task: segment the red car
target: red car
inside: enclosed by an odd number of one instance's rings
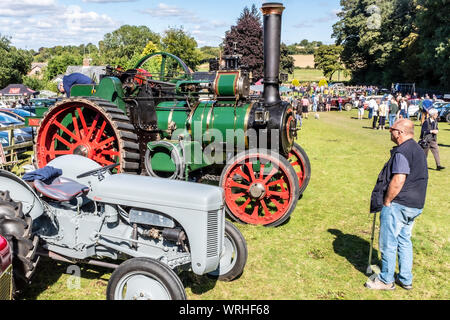
[[[8,300],[12,299],[12,257],[10,247],[6,239],[0,235],[0,300]]]

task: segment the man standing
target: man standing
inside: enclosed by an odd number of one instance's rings
[[[422,113],[421,122],[422,126],[423,124],[428,118],[428,112],[431,107],[432,107],[433,103],[434,102],[430,99],[428,94],[426,94],[425,98],[422,103]]]
[[[421,133],[420,139],[425,140],[428,144],[428,146],[424,148],[424,150],[427,159],[428,157],[428,153],[430,149],[435,159],[437,170],[438,171],[444,170],[446,168],[441,166],[440,160],[439,149],[437,141],[437,135],[439,131],[437,118],[439,113],[438,113],[437,109],[433,108],[429,110],[429,118],[423,123]]]
[[[369,103],[370,103],[371,107],[373,111],[373,120],[372,127],[373,129],[377,129],[378,125],[377,124],[379,116],[379,108],[380,100],[376,100],[373,98],[372,98]]]
[[[392,97],[389,108],[390,109],[389,114],[389,127],[392,128],[395,122],[398,117],[399,113],[399,107],[394,97],[393,99]]]
[[[87,84],[85,85],[96,84],[89,77],[83,74],[79,73],[72,73],[72,74],[64,76],[62,82],[58,83],[58,88],[61,93],[66,93],[67,97],[70,97],[70,91],[72,87],[72,86],[76,85]]]
[[[390,128],[391,139],[397,146],[391,150],[391,157],[384,167],[379,176],[371,197],[371,213],[375,213],[381,210],[379,244],[382,263],[381,273],[375,279],[369,278],[365,285],[368,289],[381,290],[395,290],[395,283],[407,290],[412,289],[413,277],[412,273],[413,259],[413,249],[411,239],[411,235],[415,219],[422,213],[424,207],[428,182],[428,172],[426,159],[423,150],[414,140],[414,124],[409,120],[403,119],[398,121]],[[397,256],[398,255],[399,272],[398,276],[394,278]]]

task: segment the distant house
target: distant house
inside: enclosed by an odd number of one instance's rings
[[[38,79],[42,79],[43,78],[44,70],[47,66],[49,64],[45,63],[32,63],[31,65],[31,69],[27,76],[34,76],[40,78]]]
[[[87,58],[83,60],[83,66],[71,66],[67,67],[66,71],[66,75],[74,73],[81,73],[89,77],[97,83],[98,83],[102,74],[103,76],[106,72],[106,66],[90,66],[91,59]]]

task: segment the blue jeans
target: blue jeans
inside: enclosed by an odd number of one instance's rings
[[[383,207],[380,217],[380,227],[379,246],[381,253],[382,267],[381,272],[378,277],[384,283],[389,284],[394,282],[394,275],[396,267],[396,259],[398,254],[399,273],[398,277],[401,282],[406,285],[411,285],[413,280],[412,270],[413,262],[413,249],[411,239],[411,235],[415,219],[422,213],[423,209],[410,208],[396,203],[391,203],[391,207]]]
[[[394,125],[396,117],[396,114],[389,114],[389,126],[390,128]]]

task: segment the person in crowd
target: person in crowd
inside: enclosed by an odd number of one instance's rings
[[[80,85],[87,84],[85,85],[95,84],[93,80],[87,76],[83,74],[79,73],[72,73],[72,74],[64,76],[62,81],[58,84],[58,88],[61,93],[66,93],[67,97],[70,97],[70,93],[71,89],[74,85]]]
[[[379,123],[378,130],[385,130],[386,119],[388,115],[388,108],[387,101],[385,100],[383,100],[379,106]]]
[[[339,112],[342,112],[343,99],[340,95],[338,98],[338,104]]]
[[[309,109],[309,100],[307,95],[304,95],[301,101],[302,107],[302,118],[307,119],[308,119]]]
[[[408,113],[407,115],[408,109],[407,99],[406,98],[402,98],[401,100],[400,107],[400,117],[403,118],[408,118]]]
[[[358,118],[359,120],[363,120],[364,114],[364,109],[365,99],[363,95],[361,95],[359,100],[358,107]]]
[[[374,97],[371,97],[369,101],[368,107],[369,111],[369,121],[374,115],[375,110],[375,106],[378,110],[378,107],[379,101],[378,104]],[[378,116],[376,120],[374,120],[374,122],[375,124],[378,119]]]
[[[424,152],[414,139],[414,123],[406,119],[400,119],[390,129],[391,139],[397,146],[392,149],[390,159],[380,173],[375,187],[372,193],[370,209],[371,213],[376,213],[381,211],[380,220],[379,247],[381,252],[381,273],[374,277],[370,277],[365,284],[366,288],[374,290],[395,290],[395,283],[406,290],[411,290],[413,286],[413,276],[412,272],[413,262],[413,246],[411,240],[412,231],[416,218],[422,214],[425,203],[428,184],[428,170]],[[398,255],[399,274],[395,276]]]
[[[319,98],[317,93],[315,93],[312,98],[313,100],[313,110],[312,110],[315,114],[317,111],[319,100]]]
[[[326,112],[330,112],[331,110],[332,96],[330,93],[326,98]]]
[[[379,109],[380,99],[376,100],[372,98],[370,101],[373,112],[373,120],[372,127],[373,129],[377,129],[378,126],[377,121],[378,123],[379,113]]]
[[[428,112],[431,107],[432,107],[433,103],[428,94],[427,95],[426,93],[425,98],[422,103],[422,113],[421,122],[422,126],[423,124],[428,118]]]
[[[399,115],[400,112],[399,107],[395,98],[392,98],[391,101],[389,108],[389,125],[390,129],[394,124],[397,119],[398,119]]]
[[[445,170],[445,167],[441,166],[440,158],[439,149],[437,141],[437,135],[439,131],[437,118],[439,113],[437,109],[431,108],[428,113],[429,113],[429,118],[423,123],[421,133],[420,139],[421,139],[427,142],[427,146],[424,149],[425,154],[428,159],[428,153],[430,149],[435,159],[437,171]]]

